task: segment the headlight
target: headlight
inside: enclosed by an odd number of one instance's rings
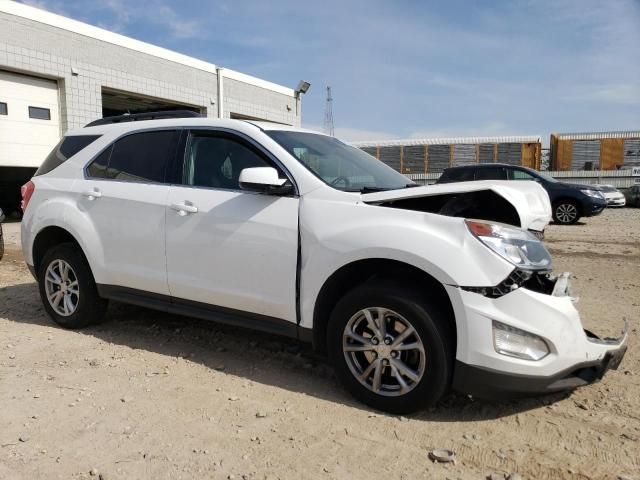
[[[517,267],[532,270],[550,270],[552,263],[549,253],[537,237],[525,230],[507,225],[490,223],[472,220],[465,220],[466,225],[472,234],[490,249]]]
[[[536,361],[540,360],[549,354],[550,350],[545,340],[538,336],[528,332],[515,328],[494,320],[492,324],[493,330],[494,349],[498,353],[505,355],[523,359]]]
[[[589,189],[581,189],[580,191],[584,194],[588,196],[596,198],[603,199],[604,197],[600,191]]]

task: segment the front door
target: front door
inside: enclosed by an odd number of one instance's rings
[[[298,239],[298,198],[294,196],[276,196],[240,190],[238,180],[241,170],[250,167],[276,166],[258,149],[245,140],[230,134],[208,130],[191,132],[186,143],[181,184],[170,187],[166,213],[167,225],[166,241],[168,281],[171,294],[176,301],[185,300],[288,320],[296,322],[296,282]]]

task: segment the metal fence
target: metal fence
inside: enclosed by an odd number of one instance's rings
[[[632,170],[622,170],[604,171],[594,170],[592,171],[545,171],[544,173],[549,175],[561,181],[569,183],[592,184],[608,184],[621,189],[629,188],[635,184],[640,184],[640,177],[632,177]],[[441,173],[428,173],[424,174],[407,174],[406,176],[417,183],[425,185],[434,183],[440,177]]]

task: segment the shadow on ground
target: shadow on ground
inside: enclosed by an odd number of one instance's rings
[[[192,318],[111,302],[105,323],[80,331],[106,342],[152,352],[170,357],[182,357],[212,369],[224,369],[225,373],[260,383],[301,393],[355,408],[367,408],[350,397],[339,385],[326,358],[312,350],[310,346],[294,340]],[[412,415],[413,419],[438,422],[491,420],[547,405],[564,397],[560,395],[502,403],[491,403],[474,400],[462,395],[450,394],[441,401],[437,407]],[[0,288],[0,317],[15,322],[58,328],[49,318],[42,307],[35,282]]]

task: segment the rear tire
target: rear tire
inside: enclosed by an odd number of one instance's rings
[[[445,313],[438,303],[429,298],[428,292],[411,289],[390,280],[365,283],[350,291],[336,304],[329,321],[327,337],[329,355],[338,377],[348,391],[358,400],[376,409],[397,414],[413,412],[436,403],[449,388],[451,382],[455,349],[455,336]],[[411,328],[415,332],[406,335]],[[379,319],[384,319],[382,328]]]
[[[65,328],[72,329],[78,329],[102,322],[108,304],[107,300],[100,297],[91,271],[87,261],[79,247],[72,243],[65,243],[53,247],[45,254],[39,266],[38,279],[40,295],[45,309],[54,322]]]
[[[580,213],[576,202],[572,200],[562,200],[554,204],[553,211],[553,218],[556,223],[561,224],[567,225],[574,224],[578,221],[580,217]]]

